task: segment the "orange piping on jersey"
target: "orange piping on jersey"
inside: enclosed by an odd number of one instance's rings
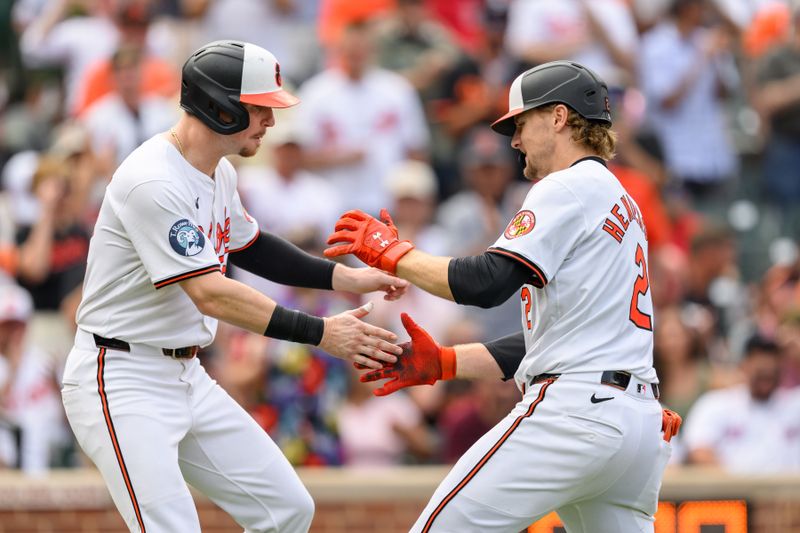
[[[539,267],[525,258],[515,253],[494,247],[488,249],[487,252],[507,256],[521,263],[531,270],[538,279],[538,283],[533,283],[534,286],[541,288],[547,284],[547,279]]]
[[[435,520],[444,508],[466,485],[479,471],[497,451],[518,427],[522,421],[532,415],[536,407],[544,398],[546,390],[555,380],[555,378],[550,378],[544,381],[537,398],[533,401],[525,414],[518,417],[500,439],[481,459],[476,465],[458,485],[446,496],[433,512],[426,522],[421,533],[428,533],[430,530]]]
[[[110,410],[105,390],[104,377],[105,357],[106,349],[101,347],[98,357],[98,371],[97,375],[98,391],[101,401],[105,421],[114,450],[127,490],[129,494],[141,533],[145,533],[145,529],[138,502],[125,463],[110,414]]]
[[[228,253],[235,253],[243,250],[249,247],[255,243],[258,239],[260,236],[260,231],[257,231],[255,235],[248,243],[243,246],[229,251]]]
[[[220,265],[213,265],[215,266],[206,267],[174,276],[158,282],[154,283],[155,288],[159,289],[182,280],[214,272],[220,271]]]

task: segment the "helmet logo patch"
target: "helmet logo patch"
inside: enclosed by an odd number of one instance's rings
[[[276,61],[275,66],[275,80],[278,87],[282,87],[282,78],[280,70],[280,66]]]
[[[517,213],[508,225],[504,233],[505,239],[515,239],[531,232],[535,225],[535,217],[532,211],[528,210],[524,210]]]

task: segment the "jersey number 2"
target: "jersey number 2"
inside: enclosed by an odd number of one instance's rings
[[[652,331],[652,321],[651,316],[639,310],[638,305],[638,297],[647,293],[649,289],[649,279],[646,260],[643,249],[640,244],[637,244],[635,259],[636,265],[642,268],[642,273],[638,275],[634,283],[631,301],[629,318],[633,324],[642,329]]]
[[[521,293],[521,297],[524,308],[524,317],[526,321],[527,329],[530,330],[532,329],[531,313],[532,303],[532,295],[530,289],[527,287],[523,287]]]

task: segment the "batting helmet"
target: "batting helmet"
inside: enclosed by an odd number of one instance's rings
[[[299,99],[283,89],[279,63],[269,51],[253,44],[236,41],[216,41],[203,46],[192,54],[185,63],[182,70],[181,96],[180,105],[185,111],[196,117],[212,130],[221,134],[234,134],[247,128],[249,124],[249,115],[242,103],[275,108],[285,108],[299,103]],[[223,119],[222,112],[227,115]]]
[[[511,85],[509,96],[509,111],[492,124],[492,129],[503,135],[512,136],[516,130],[513,117],[531,109],[554,103],[565,104],[586,119],[611,125],[611,119],[607,85],[593,72],[580,64],[569,61],[553,61],[530,69],[518,76]]]

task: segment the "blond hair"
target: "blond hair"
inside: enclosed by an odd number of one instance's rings
[[[617,139],[617,133],[611,129],[610,124],[594,121],[590,121],[582,116],[569,106],[566,106],[568,110],[567,124],[572,130],[571,140],[589,149],[605,160],[610,160],[615,156],[615,152]],[[547,112],[561,104],[555,103],[539,107],[537,111]]]

